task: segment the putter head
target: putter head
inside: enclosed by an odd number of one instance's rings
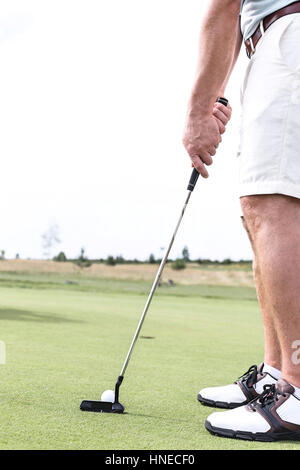
[[[112,413],[123,413],[125,408],[124,407],[121,403],[117,402],[111,403],[113,402],[96,401],[88,400],[84,400],[81,402],[80,409],[83,411],[95,412]]]
[[[119,376],[115,386],[115,402],[96,401],[88,400],[84,400],[81,402],[80,409],[83,411],[95,412],[114,413],[119,413],[119,414],[123,413],[125,409],[123,405],[119,401],[119,389],[124,377],[123,376]]]

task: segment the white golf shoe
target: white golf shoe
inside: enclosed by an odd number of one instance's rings
[[[270,372],[264,369],[264,363],[258,366],[254,365],[249,368],[247,372],[240,377],[235,383],[229,385],[217,387],[205,388],[200,391],[198,395],[198,401],[205,405],[218,408],[233,409],[247,404],[258,397],[263,391],[265,385],[270,384],[274,384],[278,381],[276,377],[272,376]]]
[[[281,378],[276,384],[264,386],[264,390],[260,397],[247,405],[238,408],[223,412],[213,412],[207,419],[205,425],[206,429],[212,434],[223,437],[269,442],[284,440],[300,441],[300,400],[294,395],[295,389],[289,383]]]

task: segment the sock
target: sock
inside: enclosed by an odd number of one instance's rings
[[[269,374],[277,380],[279,380],[281,377],[281,371],[271,366],[266,363],[264,363],[263,372],[269,373]]]
[[[293,394],[296,398],[300,399],[300,388],[296,387],[296,386],[292,384],[290,384],[294,387],[295,391]]]

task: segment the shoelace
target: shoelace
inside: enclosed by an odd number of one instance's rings
[[[257,378],[258,372],[257,365],[252,365],[248,370],[247,372],[246,372],[241,376],[238,378],[246,382],[247,386],[251,387],[257,382]]]
[[[256,407],[260,407],[262,408],[274,402],[279,400],[279,396],[281,396],[286,397],[286,393],[280,391],[276,388],[275,384],[269,385],[268,384],[263,387],[264,390],[260,396],[256,399],[252,401],[249,405],[253,411],[257,411],[255,409]]]

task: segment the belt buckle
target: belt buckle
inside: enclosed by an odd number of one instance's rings
[[[250,59],[251,59],[256,50],[256,48],[254,46],[252,37],[251,36],[248,40],[250,44],[251,50],[250,52],[247,47],[246,49],[247,53],[247,57]]]

